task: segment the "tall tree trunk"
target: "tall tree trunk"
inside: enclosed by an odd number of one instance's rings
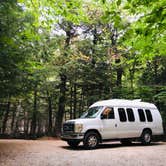
[[[56,117],[55,128],[55,132],[56,136],[58,136],[59,138],[61,131],[61,127],[63,119],[64,114],[65,112],[66,96],[66,84],[67,78],[66,73],[62,68],[62,72],[60,74],[60,94],[58,106],[58,111]],[[67,57],[68,55],[68,50],[70,46],[71,39],[75,36],[75,32],[76,32],[74,28],[73,27],[73,23],[67,21],[66,23],[65,21],[64,28],[62,24],[61,27],[62,25],[64,32],[65,30],[66,36],[64,50],[64,55],[62,56]]]
[[[73,88],[71,83],[70,94],[70,119],[73,119]]]
[[[3,106],[0,102],[0,135],[2,132],[2,125],[3,113],[3,109],[2,108]]]
[[[136,66],[136,61],[137,60],[136,57],[134,58],[134,61],[131,69],[129,69],[129,74],[130,74],[130,87],[131,87],[131,92],[134,98],[134,85],[133,84],[134,83],[135,67]],[[135,56],[135,55],[134,55]]]
[[[79,98],[79,102],[78,111],[78,116],[80,117],[83,111],[82,108],[83,110],[83,105],[82,96],[83,96],[81,91]]]
[[[35,85],[34,94],[34,100],[33,111],[32,115],[31,130],[31,134],[35,139],[36,129],[36,125],[37,121],[36,123],[37,119],[37,84]]]
[[[37,136],[41,136],[43,134],[41,130],[42,122],[42,121],[39,117],[37,120]]]
[[[5,134],[6,128],[7,123],[10,109],[10,100],[8,100],[6,111],[4,117],[2,125],[2,134]]]
[[[158,82],[158,64],[159,58],[160,57],[156,56],[153,61],[154,69],[154,82],[157,86]]]
[[[52,101],[51,97],[47,91],[48,106],[48,135],[51,135],[52,133]]]
[[[110,35],[110,39],[112,43],[111,46],[112,48],[109,50],[114,52],[112,53],[110,51],[109,55],[111,53],[113,57],[114,56],[117,56],[117,58],[115,58],[115,63],[118,64],[121,62],[120,57],[118,59],[119,54],[118,56],[117,44],[118,34],[117,28],[113,27],[110,23],[108,26],[110,29],[110,33],[111,31]],[[121,66],[119,66],[116,70],[116,84],[120,89],[122,85],[122,78],[123,70]],[[112,94],[112,89],[110,90],[111,92]],[[111,74],[112,76],[112,73]]]
[[[84,110],[85,101],[83,100],[85,100],[84,95],[83,88],[81,88],[81,94],[80,105],[81,103],[80,107],[81,105],[79,112],[79,116],[81,116]]]
[[[77,105],[77,87],[75,82],[74,85],[74,96],[73,94],[74,98],[74,103],[73,107],[74,105],[73,111],[74,115],[74,119],[76,119],[76,111],[77,107],[76,109]]]
[[[61,133],[61,127],[63,119],[63,116],[65,111],[66,95],[66,79],[67,81],[66,75],[62,74],[60,76],[61,81],[60,88],[60,94],[58,107],[58,111],[56,116],[55,129],[55,133],[57,137],[59,137]]]
[[[16,136],[18,132],[19,128],[19,120],[21,105],[21,103],[20,100],[16,108],[16,113],[15,111],[16,115],[15,113],[15,119],[13,127],[13,136]]]
[[[24,129],[25,137],[29,136],[28,135],[28,122],[29,124],[28,119],[28,113],[24,108]]]
[[[121,87],[122,83],[122,77],[123,69],[121,67],[117,69],[117,74],[116,85],[119,87]]]
[[[14,132],[14,126],[16,118],[17,106],[16,104],[12,112],[11,128],[11,133],[13,136]]]
[[[133,84],[134,78],[134,73],[133,69],[129,69],[130,79],[130,86],[132,94],[133,94],[134,90]]]

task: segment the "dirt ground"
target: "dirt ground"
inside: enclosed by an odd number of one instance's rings
[[[81,144],[76,150],[71,149],[66,143],[60,140],[33,140],[35,141],[29,140],[0,140],[0,166],[123,166],[166,166],[166,143],[163,142],[153,143],[149,146],[143,146],[139,143],[135,143],[130,146],[123,146],[118,142],[111,142],[100,145],[98,149],[94,150],[84,150]]]

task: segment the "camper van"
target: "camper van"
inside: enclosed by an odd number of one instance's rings
[[[87,112],[84,113],[79,119],[69,120],[64,123],[62,129],[62,134],[61,136],[62,140],[67,141],[68,145],[72,147],[77,147],[81,141],[86,149],[93,149],[97,147],[99,143],[110,140],[119,140],[123,144],[129,144],[135,140],[139,141],[145,145],[150,145],[152,138],[152,136],[157,135],[162,135],[163,133],[162,119],[160,113],[155,105],[151,103],[143,102],[139,100],[110,99],[110,100],[98,101],[90,106]]]

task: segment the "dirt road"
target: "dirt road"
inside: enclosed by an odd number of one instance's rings
[[[122,166],[120,165],[126,166],[130,165],[131,166],[166,166],[166,143],[161,142],[157,143],[153,143],[152,145],[148,146],[143,146],[138,143],[136,143],[130,146],[122,146],[119,142],[113,143],[108,143],[100,145],[98,149],[94,150],[84,150],[81,145],[76,149],[74,150],[68,147],[68,146],[65,142],[58,140],[34,140],[36,141],[28,140],[0,140],[0,166]]]

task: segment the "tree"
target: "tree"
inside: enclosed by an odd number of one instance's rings
[[[26,137],[31,136],[35,138],[42,135],[60,135],[61,126],[63,121],[70,118],[78,118],[94,101],[113,98],[141,98],[145,101],[156,102],[165,118],[164,104],[165,80],[165,63],[165,1],[158,1],[154,0],[150,1],[131,0],[123,1],[119,0],[111,1],[96,0],[88,1],[75,0],[65,1],[67,0],[57,1],[37,0],[29,1],[21,0],[15,1],[7,0],[0,3],[0,48],[0,132],[4,134],[10,134],[13,136]]]

